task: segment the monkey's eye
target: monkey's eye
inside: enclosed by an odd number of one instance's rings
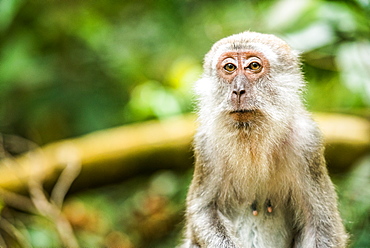
[[[228,63],[223,67],[226,71],[231,72],[235,71],[237,67],[233,64],[232,63]]]
[[[260,70],[262,66],[257,62],[251,62],[248,66],[247,68],[251,70],[256,71]]]

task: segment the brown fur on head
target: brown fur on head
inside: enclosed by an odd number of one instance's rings
[[[301,74],[298,53],[294,51],[282,40],[272,35],[249,32],[245,32],[222,39],[215,44],[205,57],[203,77],[197,82],[195,87],[199,102],[198,101],[199,112],[209,112],[209,114],[200,114],[200,121],[204,123],[221,118],[223,123],[228,123],[235,127],[246,127],[267,128],[272,124],[281,123],[280,127],[283,128],[295,111],[299,111],[302,107],[301,92],[305,84]],[[206,117],[206,120],[202,120],[202,116]]]
[[[209,69],[213,66],[209,65],[215,62],[213,60],[214,56],[218,57],[217,53],[221,50],[235,50],[250,49],[263,50],[263,52],[266,52],[265,48],[268,47],[271,53],[279,56],[281,61],[291,61],[290,66],[299,64],[298,61],[298,53],[292,50],[286,42],[279,38],[273,35],[268,34],[264,34],[253,32],[245,32],[237,34],[222,39],[215,43],[212,47],[210,51],[206,54],[204,62],[204,68],[206,73],[210,73]]]

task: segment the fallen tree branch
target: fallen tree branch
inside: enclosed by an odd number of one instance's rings
[[[14,158],[6,158],[0,161],[0,188],[15,191],[25,190],[30,178],[45,178],[50,184],[54,183],[66,164],[74,163],[77,157],[81,167],[80,175],[73,184],[74,190],[78,189],[110,183],[142,173],[150,173],[159,169],[186,169],[192,167],[192,158],[191,143],[196,127],[194,116],[191,115],[162,121],[150,121],[145,123],[135,124],[96,132],[74,139],[64,140],[44,146],[37,151],[31,151],[21,156]],[[359,157],[370,151],[370,124],[367,120],[357,117],[335,114],[316,114],[315,118],[324,134],[326,143],[327,159],[330,164],[330,170],[334,172],[342,171],[349,167]],[[67,151],[72,151],[73,155],[69,156]]]

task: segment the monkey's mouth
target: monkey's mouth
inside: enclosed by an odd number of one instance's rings
[[[240,110],[236,110],[231,112],[231,114],[236,114],[239,113],[237,114],[250,113],[254,112],[257,110],[251,109],[242,109]]]
[[[242,122],[247,122],[253,119],[257,114],[258,116],[259,111],[254,109],[240,109],[229,112],[231,116],[235,121]]]

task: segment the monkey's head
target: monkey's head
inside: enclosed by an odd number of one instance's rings
[[[205,57],[204,64],[204,73],[202,77],[196,84],[196,93],[199,98],[199,104],[200,118],[217,119],[222,118],[222,121],[240,126],[250,126],[254,124],[284,122],[288,121],[290,116],[297,110],[302,109],[301,91],[304,86],[298,56],[284,41],[272,35],[249,32],[245,32],[222,39],[215,44]]]

